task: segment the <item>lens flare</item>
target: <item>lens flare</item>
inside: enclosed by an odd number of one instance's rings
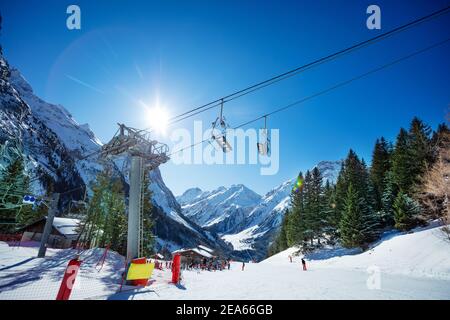
[[[298,177],[296,182],[293,187],[292,191],[295,193],[297,193],[301,191],[303,187],[303,184],[304,180],[300,177]]]

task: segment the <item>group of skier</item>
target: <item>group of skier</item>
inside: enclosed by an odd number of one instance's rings
[[[301,259],[301,260],[303,271],[307,271],[306,262],[304,258]],[[293,258],[290,254],[289,256],[290,261],[291,263],[293,262]]]

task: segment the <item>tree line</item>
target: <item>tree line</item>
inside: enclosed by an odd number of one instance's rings
[[[269,248],[268,254],[271,255],[295,245],[300,247],[304,253],[321,247],[325,244],[330,245],[340,244],[347,248],[359,247],[365,249],[372,242],[378,239],[382,232],[394,228],[405,232],[417,226],[426,224],[429,219],[438,218],[443,219],[445,223],[449,224],[448,180],[450,173],[450,129],[443,123],[434,131],[416,116],[411,122],[409,130],[401,128],[393,145],[382,137],[376,140],[372,155],[370,168],[353,150],[349,151],[341,167],[336,184],[324,181],[321,173],[317,167],[299,174],[297,181],[302,181],[301,188],[294,188],[291,194],[291,206],[285,212],[278,235]]]

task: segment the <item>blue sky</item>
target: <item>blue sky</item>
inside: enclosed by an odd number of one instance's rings
[[[10,64],[20,69],[38,95],[47,101],[64,105],[80,123],[88,123],[104,143],[113,135],[119,121],[138,128],[148,127],[148,120],[136,100],[141,100],[150,105],[157,99],[173,116],[242,88],[374,36],[446,6],[448,1],[439,0],[383,1],[229,1],[68,1],[2,0],[0,7],[4,19],[1,39],[6,57]],[[259,165],[176,165],[169,163],[160,167],[166,183],[177,195],[193,185],[207,190],[223,185],[242,183],[262,194],[322,160],[336,160],[345,157],[350,147],[369,162],[375,139],[381,135],[393,141],[400,127],[407,127],[413,116],[418,116],[434,128],[444,120],[450,97],[450,47],[448,43],[437,48],[294,108],[269,118],[270,128],[280,128],[280,171],[274,176],[261,176]],[[292,102],[449,37],[450,13],[439,18],[374,45],[227,104],[226,114],[230,124],[235,125]],[[66,7],[71,4],[79,4],[82,14],[82,29],[70,31],[66,27]],[[366,29],[366,7],[371,4],[380,5],[382,14],[382,30]],[[206,125],[215,119],[218,110],[211,110],[172,127],[192,129],[193,119],[203,120]],[[167,136],[156,137],[167,142]]]

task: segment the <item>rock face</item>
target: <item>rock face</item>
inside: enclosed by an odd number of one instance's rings
[[[0,54],[0,142],[2,154],[0,161],[0,170],[6,167],[18,153],[25,156],[27,165],[27,172],[33,181],[32,188],[36,194],[42,194],[47,188],[49,184],[53,184],[56,191],[65,191],[79,188],[63,197],[62,206],[71,199],[81,199],[84,193],[84,186],[89,190],[89,186],[99,172],[107,165],[127,183],[128,179],[122,172],[123,159],[118,159],[114,161],[101,159],[95,156],[84,159],[85,156],[96,152],[101,148],[102,144],[87,124],[78,124],[71,114],[63,106],[47,103],[35,95],[32,88],[18,70],[10,67],[4,57]],[[227,245],[215,234],[204,230],[182,214],[180,206],[172,193],[165,185],[158,168],[150,173],[151,183],[150,188],[153,194],[153,198],[155,222],[155,232],[158,237],[157,246],[171,251],[182,247],[196,246],[202,244],[213,247],[222,252],[230,251],[231,246]]]

